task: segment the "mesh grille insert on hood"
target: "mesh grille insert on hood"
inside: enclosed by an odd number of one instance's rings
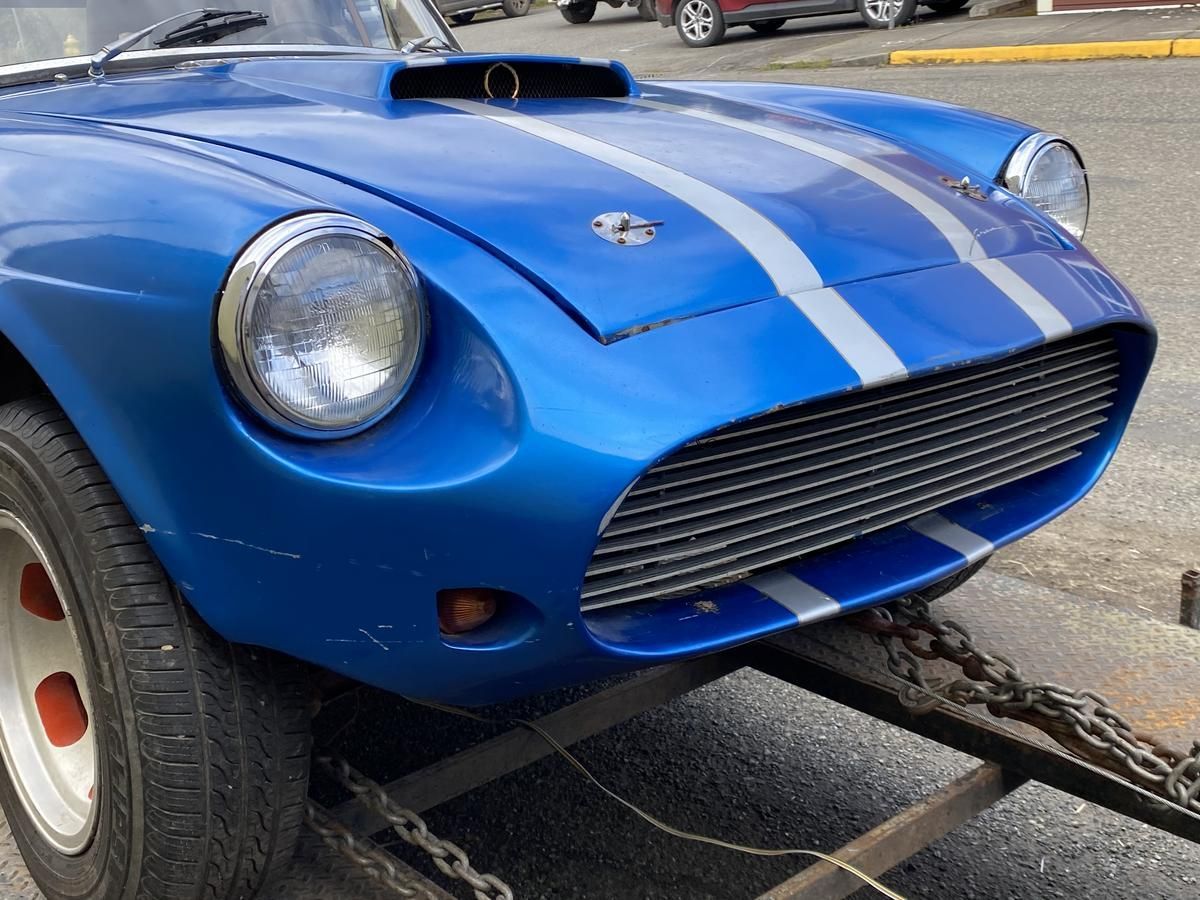
[[[623,76],[608,66],[571,63],[520,60],[500,61],[495,60],[431,66],[412,66],[398,70],[392,80],[391,92],[394,99],[507,99],[516,96],[522,99],[538,99],[584,97],[616,98],[629,96],[629,87]]]

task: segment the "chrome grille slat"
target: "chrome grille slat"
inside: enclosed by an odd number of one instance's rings
[[[797,416],[797,409],[791,409],[757,417],[753,420],[756,424],[745,423],[740,427],[700,438],[688,446],[697,447],[739,438],[748,435],[791,425],[830,414],[826,412]],[[997,364],[981,367],[968,367],[909,383],[911,388],[898,393],[896,400],[940,390],[951,385],[925,384],[943,376],[958,375],[952,384],[958,385],[1008,372],[1027,364],[1018,361],[1005,364]],[[1112,355],[1112,345],[1110,340],[1099,340],[1046,353],[1040,360],[1046,365],[1067,355],[1079,356],[1101,347],[1105,355]],[[878,400],[870,399],[855,403],[848,403],[840,412],[848,413],[874,405]],[[652,467],[649,472],[657,471],[659,467]]]
[[[835,532],[828,532],[807,543],[799,543],[739,560],[739,566],[715,580],[710,572],[698,576],[687,572],[688,577],[665,583],[660,582],[643,590],[640,585],[618,597],[604,595],[607,591],[589,594],[583,605],[586,610],[650,599],[665,597],[742,580],[752,574],[789,561],[805,554],[829,548],[850,539],[910,520],[929,510],[924,503],[905,507],[898,507],[867,527],[846,526]],[[1018,471],[970,485],[956,492],[937,496],[935,509],[1024,477],[1028,477],[1081,456],[1077,449],[1023,467]]]
[[[907,421],[929,421],[928,411],[938,410],[941,417],[965,414],[991,406],[997,396],[1012,398],[1093,378],[1100,372],[1070,370],[1036,374],[1018,381],[1005,380],[979,387],[966,394],[957,395],[952,403],[930,399],[914,404],[889,405],[888,412],[874,417],[864,414],[849,420],[831,421],[826,425],[810,429],[798,429],[790,436],[755,445],[724,446],[707,458],[669,469],[652,468],[639,482],[631,498],[659,491],[661,484],[679,485],[691,480],[722,475],[732,471],[732,466],[754,467],[758,458],[769,451],[783,450],[817,438],[830,438],[833,446],[854,441],[857,431],[879,432],[881,425],[893,431],[902,429]],[[1110,372],[1115,376],[1116,363],[1103,361],[1099,371]],[[815,424],[834,418],[829,413],[809,421]],[[1032,384],[1019,389],[1020,382],[1038,379]],[[735,459],[747,456],[748,460]]]
[[[831,497],[849,493],[867,486],[880,487],[893,477],[888,471],[902,468],[901,475],[968,460],[982,451],[977,447],[969,447],[963,451],[944,455],[928,449],[891,458],[884,463],[871,459],[866,465],[854,465],[863,473],[854,478],[839,479],[840,473],[831,470],[816,481],[805,481],[802,487],[768,494],[746,493],[725,501],[712,503],[658,520],[644,522],[622,534],[620,539],[608,539],[596,552],[596,559],[644,545],[645,541],[638,533],[656,527],[655,542],[660,544],[738,524],[754,518],[792,510],[798,513],[804,507]],[[1068,434],[1097,428],[1106,421],[1106,417],[1090,414],[1112,405],[1110,401],[1103,401],[1063,420],[1039,420],[1036,425],[1007,435],[997,446],[1020,442],[1032,434],[1063,434],[1063,426],[1069,426]],[[812,487],[832,486],[812,497],[808,492]],[[990,432],[996,434],[1005,431],[1008,426],[1003,424]],[[955,445],[961,446],[971,439],[965,437]],[[909,468],[904,464],[924,459]]]
[[[900,495],[918,495],[929,486],[965,478],[972,479],[977,470],[986,468],[990,471],[1004,470],[1012,466],[994,465],[996,459],[988,459],[988,449],[983,449],[964,460],[950,460],[902,478],[883,479],[878,482],[867,481],[850,489],[867,492],[861,503],[839,498],[835,489],[820,493],[812,502],[799,504],[788,513],[776,516],[765,516],[752,524],[731,527],[704,538],[698,538],[681,545],[656,543],[653,550],[611,559],[597,557],[589,570],[594,576],[637,566],[655,565],[666,569],[677,560],[693,558],[711,552],[730,549],[733,545],[762,539],[779,532],[831,518],[860,520],[870,514],[861,512],[862,507],[873,509],[876,502]],[[1036,448],[1038,456],[1075,446],[1096,435],[1092,430],[1070,428],[1063,434],[1054,434],[1041,441],[1031,442],[1018,450],[1001,456],[1001,460],[1015,460],[1014,466],[1030,456],[1019,451]]]
[[[766,414],[697,439],[649,469],[627,493],[603,533],[582,587],[584,610],[689,593],[733,581],[1051,468],[1079,456],[1083,445],[1100,433],[1112,408],[1119,375],[1117,347],[1112,337],[1091,335],[1047,345],[987,364],[961,368]]]
[[[862,444],[857,434],[853,439],[824,442],[780,456],[771,451],[760,464],[729,467],[725,477],[709,471],[704,477],[681,477],[667,488],[657,488],[655,495],[628,500],[613,519],[620,528],[620,520],[644,516],[650,511],[690,502],[696,499],[741,489],[745,485],[770,481],[792,473],[800,473],[820,467],[830,452]],[[1082,381],[1063,386],[1046,396],[1034,390],[1019,394],[1007,402],[990,406],[984,415],[978,415],[970,421],[985,423],[1057,402],[1068,404],[1090,402],[1109,395],[1106,378],[1098,385]],[[927,436],[938,437],[953,429],[953,424],[943,432],[929,432],[929,422],[960,421],[967,412],[976,412],[978,407],[966,410],[957,408],[946,414],[920,416],[897,427],[880,429],[869,435],[873,442],[885,437],[894,445],[906,445]],[[797,465],[801,460],[817,457],[817,462]]]

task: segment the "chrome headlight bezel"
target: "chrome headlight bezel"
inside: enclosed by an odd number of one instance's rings
[[[421,280],[411,264],[382,231],[355,217],[336,213],[310,213],[282,221],[267,229],[247,245],[234,263],[217,303],[216,324],[217,340],[226,372],[240,398],[259,416],[278,429],[294,437],[329,440],[353,436],[373,426],[395,409],[408,393],[421,367],[428,335],[428,308]],[[351,237],[368,243],[394,263],[412,286],[418,306],[415,357],[406,378],[386,404],[365,419],[342,425],[332,425],[306,416],[281,401],[265,383],[250,357],[252,315],[262,287],[276,265],[293,251],[314,240],[330,236]]]
[[[1000,179],[1005,188],[1024,200],[1029,176],[1043,154],[1053,146],[1061,146],[1072,154],[1083,176],[1086,207],[1083,226],[1078,235],[1062,223],[1043,212],[1076,240],[1082,240],[1090,217],[1090,181],[1081,153],[1073,143],[1060,135],[1044,132],[1038,132],[1024,139],[1011,154]]]

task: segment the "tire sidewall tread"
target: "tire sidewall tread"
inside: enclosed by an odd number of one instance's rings
[[[170,583],[145,539],[70,422],[51,399],[19,400],[0,409],[0,506],[11,508],[33,529],[64,584],[63,591],[84,649],[99,758],[99,821],[96,841],[80,857],[66,858],[49,847],[24,816],[8,776],[0,764],[0,796],[16,841],[49,900],[249,900],[289,857],[302,823],[308,771],[309,733],[303,669],[267,651],[228,644],[203,624]]]

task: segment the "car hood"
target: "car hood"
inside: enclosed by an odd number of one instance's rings
[[[873,135],[826,120],[663,86],[637,85],[618,67],[627,89],[606,97],[574,96],[481,102],[455,99],[457,81],[425,81],[398,100],[395,85],[400,70],[439,67],[449,76],[462,62],[491,64],[517,59],[463,55],[398,62],[393,58],[251,59],[76,83],[8,97],[0,106],[180,135],[268,156],[329,175],[404,206],[496,255],[529,278],[597,337],[607,341],[669,322],[764,299],[974,259],[1063,247],[1061,239],[1024,205],[989,183],[990,173],[963,172]],[[605,240],[593,226],[608,213],[659,223],[647,242]],[[572,65],[558,61],[564,86],[573,75]]]

